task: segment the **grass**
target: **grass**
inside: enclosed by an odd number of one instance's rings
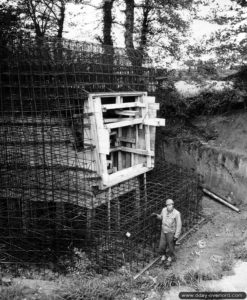
[[[155,271],[156,274],[154,278],[148,274],[140,277],[136,280],[133,280],[133,276],[130,272],[125,274],[113,273],[107,276],[96,274],[87,274],[78,272],[65,276],[61,276],[59,279],[59,289],[54,296],[54,299],[67,300],[81,300],[85,299],[90,300],[115,300],[133,299],[134,296],[143,299],[152,291],[161,297],[166,292],[173,287],[180,287],[185,286],[190,288],[195,291],[202,291],[202,284],[204,280],[216,279],[219,274],[208,274],[195,270],[190,270],[184,274],[179,274],[168,270],[164,272],[163,268],[157,268]],[[1,294],[1,299],[15,300],[32,299],[46,300],[51,299],[39,294],[37,298],[34,297],[37,291],[17,286],[11,286],[4,289],[4,295]]]
[[[224,247],[225,256],[223,262],[214,266],[214,272],[204,272],[192,269],[183,274],[177,273],[172,270],[165,270],[159,267],[153,269],[137,279],[133,280],[134,274],[127,267],[125,272],[117,272],[104,275],[93,272],[91,262],[87,260],[84,253],[76,252],[76,260],[72,267],[68,262],[69,269],[67,275],[61,275],[54,274],[50,275],[52,281],[57,282],[60,287],[53,299],[66,300],[84,300],[82,299],[93,300],[124,300],[136,298],[139,299],[145,299],[152,292],[161,297],[172,287],[187,287],[194,291],[209,291],[204,285],[205,281],[221,279],[223,273],[232,270],[235,259],[247,260],[247,253],[243,241],[236,240],[228,242]],[[1,300],[17,300],[30,299],[47,300],[52,298],[38,293],[37,291],[15,285],[1,289],[0,296]],[[33,277],[39,278],[35,270]]]
[[[19,300],[23,300],[25,297],[25,288],[18,285],[11,285],[13,286],[5,287],[1,287],[0,290],[0,296],[2,300],[8,299],[13,300],[11,299]]]
[[[13,284],[13,285],[6,287],[0,287],[0,299],[3,300],[51,300],[58,300],[60,299],[56,297],[58,296],[54,296],[42,294],[37,290],[33,289],[23,286],[17,284]]]

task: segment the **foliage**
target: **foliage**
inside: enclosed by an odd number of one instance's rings
[[[24,288],[19,286],[10,286],[12,287],[8,287],[1,289],[1,299],[17,300],[21,300],[25,298]]]
[[[125,0],[126,5],[125,14],[125,45],[127,48],[140,50],[144,53],[151,49],[154,51],[154,47],[159,49],[159,56],[158,60],[159,62],[168,55],[178,58],[180,54],[180,45],[185,36],[186,29],[190,28],[188,22],[181,13],[182,9],[184,13],[188,8],[192,1],[188,0],[182,0],[174,2],[168,0],[164,1],[144,0],[129,1]]]
[[[34,30],[36,37],[42,37],[48,34],[53,35],[57,35],[58,37],[62,37],[63,27],[65,15],[65,5],[66,1],[64,0],[54,1],[56,0],[19,0],[18,5],[21,9],[23,13],[23,21],[29,29]],[[54,34],[55,31],[58,34]]]
[[[161,110],[162,116],[177,117],[183,117],[189,119],[199,115],[208,115],[227,112],[227,111],[231,110],[233,106],[237,103],[236,98],[237,100],[236,94],[234,90],[226,90],[221,92],[203,92],[198,96],[189,98],[185,98],[177,94],[177,92],[173,91],[167,94],[164,90],[161,105]]]
[[[19,13],[20,13],[19,9],[11,5],[7,5],[6,3],[2,3],[1,5],[0,3],[0,39],[3,46],[8,40],[8,36],[11,34],[16,34],[19,30],[20,32],[20,24]]]
[[[56,36],[60,38],[62,37],[65,15],[65,10],[66,0],[19,0],[15,2],[4,0],[0,6],[0,12],[1,22],[3,25],[1,31],[6,31],[6,27],[9,33],[15,34],[17,28],[33,33],[38,37],[43,37],[49,35]]]
[[[208,60],[210,56],[214,61],[215,65],[224,67],[229,66],[238,65],[246,61],[245,55],[247,47],[247,42],[246,35],[247,27],[246,23],[247,9],[245,6],[238,4],[238,1],[234,1],[228,0],[224,1],[218,0],[214,0],[209,2],[204,0],[196,0],[194,3],[194,20],[204,21],[204,26],[212,26],[214,29],[209,36],[204,36],[187,46],[186,54],[195,60],[203,59],[204,60]]]

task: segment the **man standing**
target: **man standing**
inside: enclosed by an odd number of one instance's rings
[[[175,260],[175,244],[181,232],[182,223],[181,220],[180,212],[174,208],[174,203],[172,199],[167,199],[166,202],[166,207],[163,208],[160,214],[153,213],[152,215],[155,215],[158,219],[162,220],[162,226],[159,246],[159,250],[158,251],[162,256],[161,260],[164,262],[166,259],[166,249],[168,246],[168,255],[167,260],[168,264],[172,264],[170,263]]]

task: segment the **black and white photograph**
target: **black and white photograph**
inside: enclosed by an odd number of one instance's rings
[[[247,298],[247,0],[0,0],[0,300],[188,300],[193,299],[222,300]]]

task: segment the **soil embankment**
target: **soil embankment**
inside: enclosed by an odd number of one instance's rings
[[[246,195],[247,191],[247,112],[242,111],[216,116],[205,116],[194,119],[191,129],[189,126],[182,127],[180,131],[176,130],[174,136],[171,132],[167,135],[165,130],[162,135],[162,150],[165,159],[169,162],[174,163],[186,168],[193,169],[201,176],[204,185],[211,190],[236,205],[247,201]],[[172,131],[171,125],[169,130]]]

